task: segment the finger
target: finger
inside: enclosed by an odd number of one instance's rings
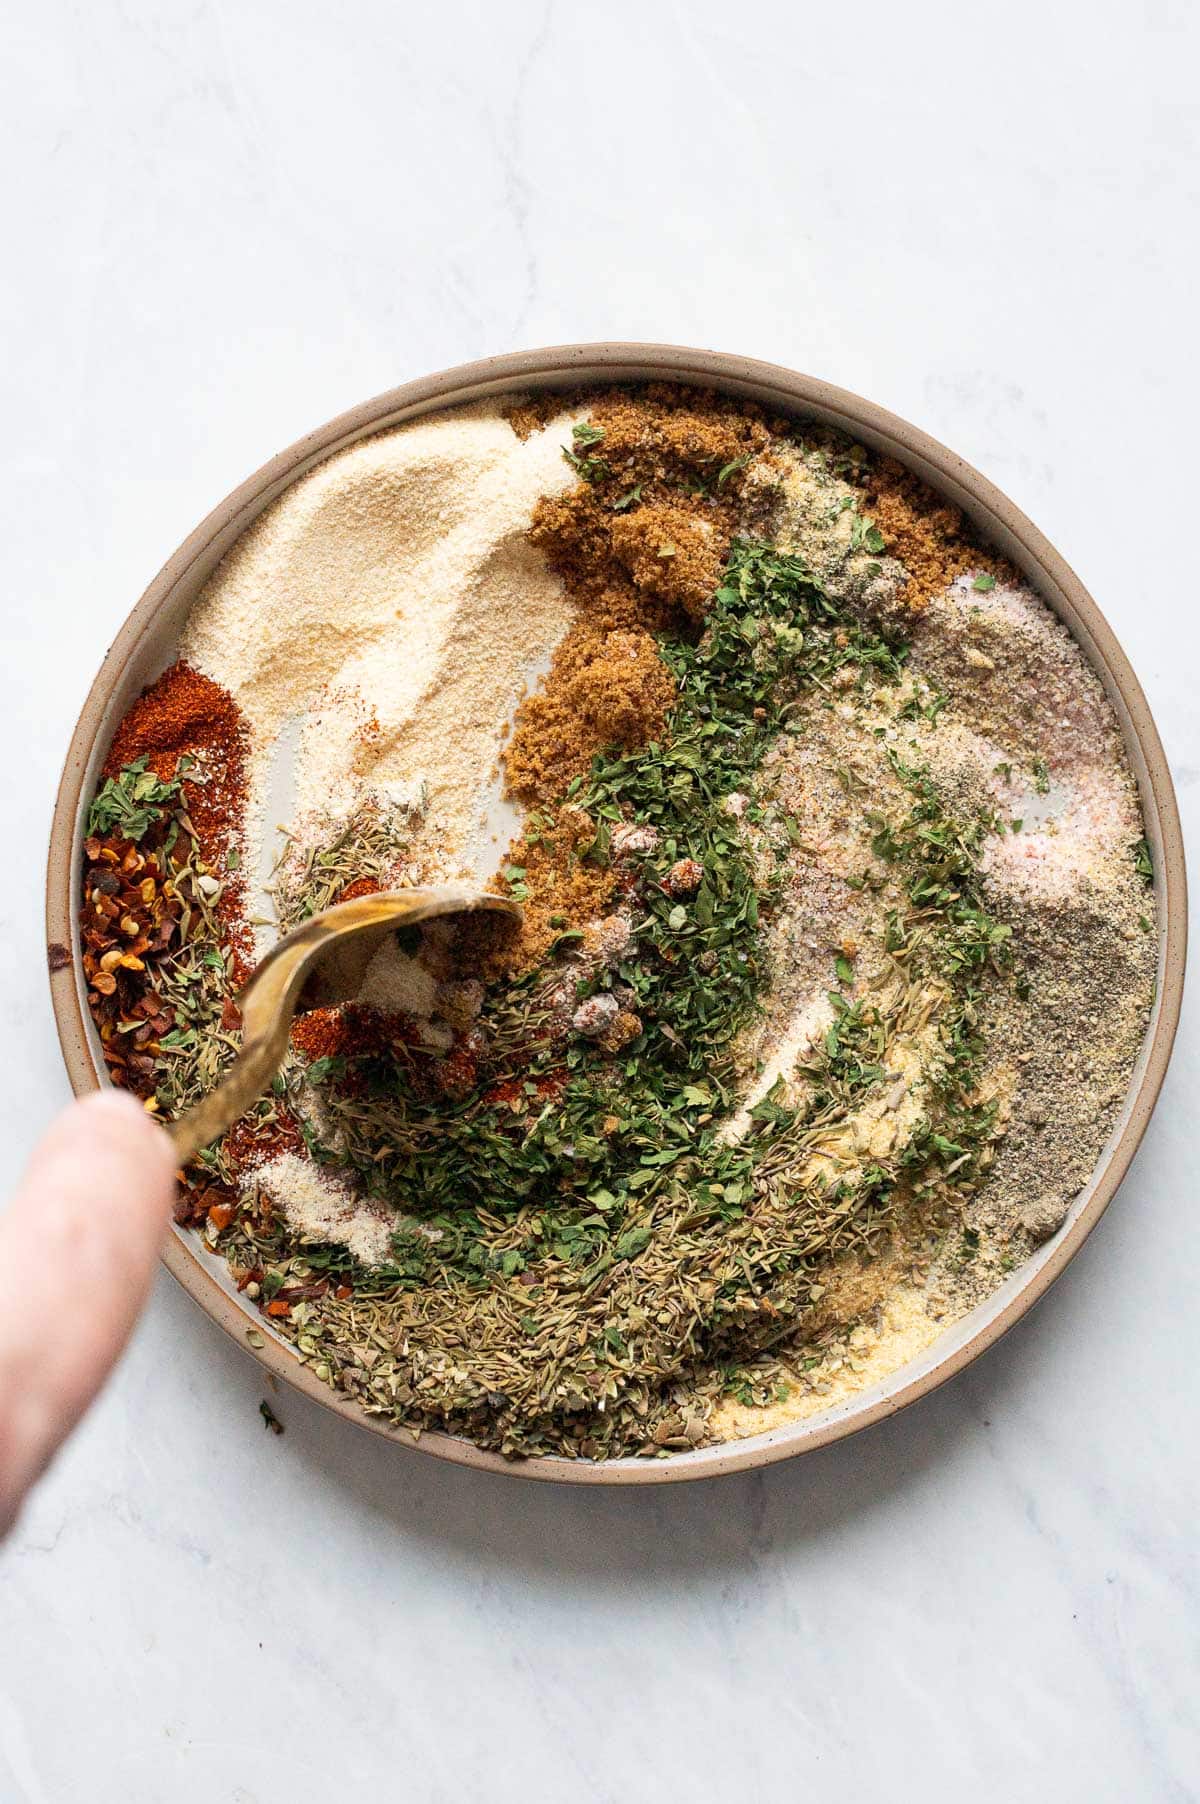
[[[172,1206],[174,1158],[168,1138],[131,1096],[110,1090],[75,1104],[60,1116],[34,1153],[23,1182],[0,1223],[0,1271],[6,1302],[0,1321],[0,1534],[9,1525],[25,1492],[94,1397],[124,1347],[148,1291]]]

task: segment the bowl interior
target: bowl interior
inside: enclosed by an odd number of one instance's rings
[[[172,662],[191,605],[222,556],[259,513],[311,466],[362,437],[435,410],[511,391],[565,390],[578,384],[667,380],[698,384],[761,402],[773,411],[842,428],[869,446],[899,459],[963,510],[992,544],[1019,568],[1068,627],[1103,681],[1123,731],[1154,856],[1159,936],[1158,986],[1154,1008],[1118,1122],[1060,1231],[985,1300],[915,1359],[834,1409],[754,1437],[651,1461],[628,1458],[599,1463],[543,1458],[513,1463],[449,1435],[389,1429],[322,1385],[238,1295],[223,1260],[202,1254],[193,1235],[175,1229],[164,1257],[168,1267],[220,1326],[275,1373],[362,1427],[461,1463],[523,1477],[594,1483],[662,1482],[718,1474],[779,1459],[825,1444],[898,1410],[958,1371],[993,1342],[1041,1296],[1083,1242],[1124,1176],[1153,1107],[1168,1060],[1182,996],[1186,905],[1182,837],[1169,771],[1144,696],[1112,632],[1078,580],[1033,525],[980,475],[935,441],[870,403],[811,378],[745,359],[659,346],[576,346],[491,359],[408,384],[346,413],[280,454],[217,507],[165,566],[132,612],[99,671],[70,743],[54,816],[47,883],[48,949],[55,1019],[75,1092],[108,1082],[83,994],[74,901],[82,878],[82,821],[112,734],[133,699]]]

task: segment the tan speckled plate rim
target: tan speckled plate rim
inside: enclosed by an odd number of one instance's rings
[[[79,878],[79,830],[100,742],[119,694],[128,696],[161,612],[193,594],[215,560],[272,499],[313,464],[360,437],[432,410],[508,391],[534,391],[594,382],[668,380],[705,385],[758,400],[781,413],[835,423],[875,448],[890,451],[966,509],[992,541],[1018,564],[1080,640],[1118,708],[1139,783],[1147,833],[1155,856],[1159,943],[1159,990],[1120,1128],[1102,1154],[1081,1201],[1045,1255],[1022,1268],[969,1336],[914,1375],[904,1367],[858,1401],[759,1435],[657,1460],[629,1458],[600,1463],[543,1457],[513,1462],[445,1433],[408,1434],[369,1416],[316,1379],[282,1340],[266,1333],[261,1349],[248,1346],[247,1331],[266,1324],[220,1285],[212,1257],[198,1253],[194,1235],[174,1230],[163,1255],[166,1266],[211,1318],[263,1367],[360,1427],[452,1462],[511,1476],[591,1484],[661,1483],[733,1473],[810,1451],[886,1418],[945,1382],[998,1340],[1046,1291],[1080,1248],[1117,1190],[1142,1138],[1165,1074],[1181,1008],[1186,942],[1186,877],[1179,815],[1166,759],[1141,687],[1104,617],[1071,569],[1019,509],[963,460],[910,424],[847,391],[779,366],[715,352],[649,344],[604,343],[555,347],[494,357],[421,378],[347,411],[280,453],[218,505],[159,572],[122,626],[92,685],[70,742],[54,809],[47,875],[47,936],[53,1009],[70,1081],[77,1095],[108,1082],[94,1053],[80,981],[74,899]]]

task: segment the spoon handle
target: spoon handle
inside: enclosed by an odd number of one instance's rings
[[[279,1034],[267,1040],[259,1040],[243,1048],[218,1085],[182,1116],[167,1124],[166,1129],[172,1141],[179,1167],[185,1167],[202,1148],[212,1143],[244,1114],[268,1086],[282,1060],[287,1043],[287,1024],[286,1020]]]
[[[306,983],[338,951],[357,944],[359,958],[325,970],[325,990],[316,1001],[333,1006],[352,998],[361,982],[363,954],[371,952],[375,940],[400,924],[480,909],[502,913],[519,922],[521,908],[509,899],[463,884],[376,893],[338,904],[314,916],[280,939],[256,968],[237,1000],[242,1019],[243,1046],[217,1087],[167,1127],[181,1168],[237,1121],[267,1088],[287,1053],[291,1019]]]

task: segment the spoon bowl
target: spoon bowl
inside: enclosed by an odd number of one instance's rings
[[[459,884],[379,892],[337,904],[315,915],[281,938],[261,960],[237,999],[242,1022],[242,1049],[218,1086],[183,1116],[167,1126],[181,1168],[232,1125],[265,1090],[285,1057],[293,1015],[350,1001],[358,994],[368,964],[390,933],[402,925],[413,925],[445,915],[483,910],[501,913],[519,922],[522,914],[519,904],[474,886]]]

